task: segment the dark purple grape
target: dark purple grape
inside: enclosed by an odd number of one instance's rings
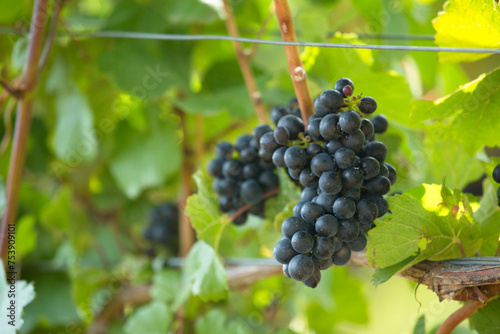
[[[351,256],[351,251],[347,245],[343,245],[341,249],[335,252],[332,259],[333,259],[333,264],[337,265],[338,266],[344,265],[349,262],[349,260]]]
[[[276,126],[281,118],[289,113],[289,111],[285,106],[281,105],[277,105],[273,107],[272,107],[270,111],[271,119]]]
[[[336,81],[335,86],[334,84],[334,89],[340,92],[344,92],[343,91],[346,86],[350,86],[351,90],[350,94],[347,94],[343,93],[344,97],[351,95],[354,90],[354,85],[352,81],[348,78],[343,77]]]
[[[363,179],[368,180],[378,175],[380,169],[380,165],[378,161],[375,158],[371,157],[366,157],[360,160],[359,168],[363,174]]]
[[[304,254],[300,254],[293,257],[288,264],[288,272],[292,278],[298,281],[302,281],[306,280],[312,276],[314,272],[314,264],[312,258]]]
[[[215,177],[221,177],[222,175],[222,166],[225,160],[226,159],[222,157],[218,157],[211,160],[210,161],[207,167],[207,170],[210,176]]]
[[[342,177],[338,174],[337,173],[332,171],[327,171],[329,172],[324,172],[319,179],[318,185],[322,192],[330,195],[334,195],[339,193],[342,189]]]
[[[271,132],[272,132],[272,130],[270,126],[266,124],[262,124],[264,125],[260,125],[255,128],[254,129],[252,133],[254,138],[255,139],[257,143],[257,147],[260,148],[260,145],[259,145],[261,137],[266,133]]]
[[[316,257],[312,257],[314,263],[316,268],[320,270],[325,270],[327,269],[333,264],[332,259],[331,257],[321,259]]]
[[[358,130],[354,132],[349,134],[342,137],[342,142],[345,147],[350,149],[357,154],[361,154],[364,146],[365,140],[366,139],[364,133],[360,130]]]
[[[290,177],[294,180],[299,180],[300,176],[301,169],[295,169],[287,168],[288,173]]]
[[[388,193],[390,191],[391,183],[389,179],[383,176],[377,175],[379,176],[377,176],[366,183],[366,189],[367,193],[375,195],[384,195]]]
[[[358,202],[357,207],[357,217],[360,222],[365,224],[373,222],[378,216],[378,208],[376,204],[368,200],[364,199],[363,199]]]
[[[317,287],[321,279],[321,273],[319,268],[315,268],[313,273],[309,278],[302,281],[303,284],[308,287],[313,289]]]
[[[301,118],[298,117],[294,115],[286,115],[280,119],[278,123],[278,126],[284,127],[289,131],[290,139],[291,140],[298,139],[298,137],[299,133],[304,132],[304,124]]]
[[[500,164],[498,165],[494,168],[494,169],[492,173],[492,177],[493,179],[496,183],[500,183]]]
[[[350,199],[344,198],[345,197],[340,197],[340,198],[336,200],[333,206],[333,212],[338,219],[347,219],[353,217],[356,211],[356,206],[355,202]]]
[[[346,148],[341,148],[335,152],[334,157],[336,163],[338,167],[342,169],[346,169],[353,166],[355,161],[356,157],[355,153],[350,149]]]
[[[332,140],[325,143],[325,152],[331,155],[334,155],[337,150],[344,147],[344,146],[340,140]]]
[[[306,221],[305,221],[301,218],[297,216],[291,216],[293,217],[289,217],[284,220],[281,226],[281,230],[284,236],[291,239],[296,232],[301,231],[307,231],[308,229],[308,225]]]
[[[237,150],[241,152],[244,149],[251,146],[252,138],[253,137],[247,134],[242,134],[244,135],[239,136],[236,142],[235,146]]]
[[[240,155],[240,159],[245,163],[249,163],[254,161],[258,156],[258,150],[252,147],[248,147],[241,150]]]
[[[290,146],[286,151],[284,155],[284,161],[287,167],[295,170],[300,169],[301,169],[306,165],[307,161],[307,156],[304,150],[301,148],[297,146]]]
[[[379,114],[381,115],[377,115],[371,119],[372,122],[374,126],[374,130],[376,134],[382,134],[386,132],[389,124],[387,118],[383,115]]]
[[[280,145],[284,146],[288,143],[290,135],[288,130],[284,127],[278,127],[274,130],[273,134],[275,141]]]
[[[332,240],[334,244],[334,250],[335,252],[339,251],[342,247],[343,246],[343,242],[337,237],[339,236],[334,236],[332,239]]]
[[[306,167],[301,171],[299,179],[300,183],[305,187],[317,187],[318,185],[318,178],[313,174],[312,173],[310,168]]]
[[[391,183],[391,185],[394,185],[397,180],[397,172],[395,168],[395,167],[388,163],[385,163],[385,165],[388,169],[389,173],[388,177]]]
[[[242,175],[244,179],[250,179],[257,178],[261,172],[262,169],[261,168],[258,163],[248,163],[244,165],[243,164],[243,168]]]
[[[240,187],[240,197],[242,201],[246,204],[257,204],[262,200],[263,190],[261,186],[255,179],[250,179],[243,182]]]
[[[228,177],[230,178],[220,178],[215,180],[213,185],[214,191],[218,193],[220,195],[232,196],[236,196],[238,193],[238,180],[232,177]]]
[[[310,163],[310,167],[313,174],[319,177],[324,173],[322,172],[333,171],[334,169],[334,164],[332,158],[329,154],[325,153],[319,153],[312,158]]]
[[[301,201],[310,201],[315,197],[317,196],[317,188],[313,187],[307,187],[302,190],[300,198]]]
[[[279,188],[279,179],[275,174],[273,170],[264,170],[260,175],[258,180],[260,184],[263,188],[264,192],[267,192],[271,190]]]
[[[297,231],[293,236],[291,240],[291,244],[294,250],[299,253],[309,253],[312,249],[314,245],[314,239],[312,235],[305,231]]]
[[[323,152],[323,148],[319,144],[313,143],[308,146],[306,150],[306,153],[309,158],[311,158],[318,154]]]
[[[324,139],[328,141],[329,140],[335,140],[340,138],[342,133],[341,129],[338,125],[339,120],[339,116],[336,114],[328,114],[320,120],[319,127],[319,132]]]
[[[218,157],[222,157],[227,159],[231,157],[232,151],[233,153],[234,148],[231,143],[224,141],[218,143],[215,148],[215,152]]]
[[[315,225],[316,232],[317,232],[319,236],[324,237],[332,237],[336,235],[338,231],[339,225],[338,221],[337,220],[334,216],[329,214],[325,214],[318,218]]]
[[[333,212],[333,206],[334,202],[340,197],[337,195],[331,195],[324,193],[322,193],[317,196],[317,198],[313,200],[316,203],[322,206],[324,212],[327,213],[332,214]]]
[[[344,197],[348,199],[350,199],[357,203],[360,200],[361,194],[359,189],[345,189],[342,193],[342,197]]]
[[[288,271],[288,264],[283,264],[282,267],[284,275],[288,278],[292,278],[291,277]]]
[[[342,180],[343,188],[348,189],[359,189],[363,183],[363,177],[362,172],[358,169],[360,168],[351,167],[343,171],[342,176]]]
[[[379,176],[383,176],[388,178],[389,176],[389,170],[387,166],[386,167],[385,163],[381,163],[383,164],[380,164],[380,169],[378,174]]]
[[[365,235],[361,233],[351,242],[347,242],[346,244],[351,250],[352,251],[360,251],[364,250],[367,244],[367,240]]]
[[[361,98],[358,104],[359,109],[362,113],[366,114],[370,114],[374,112],[377,108],[377,104],[376,100],[371,97],[367,97],[369,96]]]
[[[293,208],[293,215],[297,217],[300,217],[301,215],[301,209],[304,204],[308,202],[309,201],[300,201],[296,203]]]
[[[380,162],[382,162],[386,159],[388,152],[387,146],[383,143],[378,141],[373,141],[371,142],[370,142],[364,147],[363,152],[363,156],[366,157],[372,157],[376,159]]]
[[[315,99],[314,103],[314,107],[316,114],[322,117],[326,115],[331,112],[328,108],[323,105],[318,96],[318,98]]]
[[[314,246],[312,252],[313,256],[321,259],[326,258],[332,257],[334,250],[335,246],[333,241],[332,238],[322,237],[318,237],[320,238],[317,238]]]
[[[277,143],[274,137],[274,136],[273,132],[268,132],[264,134],[263,134],[260,140],[260,148],[265,150],[268,153],[272,153],[281,146]]]
[[[302,206],[301,211],[301,217],[307,222],[311,224],[315,223],[316,219],[322,215],[323,215],[323,209],[319,204],[312,202],[307,202]]]
[[[232,210],[233,208],[233,202],[232,197],[226,196],[219,196],[218,200],[219,208],[222,212],[226,213]]]
[[[287,238],[282,238],[275,246],[273,250],[273,255],[276,260],[277,261],[282,264],[288,264],[292,258],[298,254],[292,247],[291,242],[291,240]]]
[[[289,147],[280,147],[273,153],[272,160],[273,164],[277,167],[283,168],[287,166],[286,165],[284,159],[285,153],[288,148]]]
[[[346,242],[350,242],[352,241],[358,236],[359,232],[359,224],[356,220],[352,219],[344,219],[339,221],[339,226],[338,230],[337,235],[341,241]]]
[[[363,118],[361,122],[360,130],[364,132],[366,140],[371,140],[373,137],[375,133],[375,130],[373,124],[369,119]]]
[[[358,113],[352,110],[348,110],[339,115],[340,116],[338,122],[339,125],[341,130],[347,133],[352,133],[360,129],[361,123],[361,118]]]
[[[330,111],[334,112],[339,110],[343,105],[344,101],[343,95],[338,90],[330,89],[331,90],[326,90],[320,95],[319,99],[321,103],[322,104]]]

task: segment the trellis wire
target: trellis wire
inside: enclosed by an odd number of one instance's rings
[[[61,36],[101,38],[133,39],[156,40],[198,41],[208,40],[231,41],[236,41],[248,43],[272,45],[278,45],[282,46],[287,45],[306,46],[328,48],[359,49],[384,50],[407,51],[432,52],[474,53],[483,54],[500,54],[500,48],[470,48],[448,47],[418,46],[396,45],[353,44],[341,43],[296,42],[288,42],[276,40],[269,40],[241,37],[234,37],[222,35],[198,35],[166,34],[119,31],[100,31],[102,32],[82,33],[73,33],[58,35]],[[400,39],[417,40],[433,40],[433,35],[392,35],[364,34],[359,37],[366,39],[391,39],[396,40]]]
[[[277,41],[240,37],[235,37],[219,35],[193,35],[171,34],[146,33],[134,32],[112,31],[103,31],[86,34],[71,34],[74,36],[101,38],[117,38],[136,39],[159,40],[180,40],[185,41],[204,40],[238,41],[242,42],[273,45],[289,45],[334,48],[359,49],[388,50],[411,51],[446,52],[472,53],[493,54],[500,54],[500,49],[484,48],[465,48],[443,47],[410,46],[398,45],[365,45],[357,44],[335,43],[296,42]]]

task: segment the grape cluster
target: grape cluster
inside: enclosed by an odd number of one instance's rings
[[[500,164],[493,169],[492,176],[494,180],[496,183],[500,183]],[[497,190],[497,194],[498,204],[500,207],[500,186]]]
[[[218,202],[220,210],[232,216],[241,208],[246,205],[250,206],[248,210],[239,213],[233,218],[232,222],[237,225],[245,224],[249,213],[259,216],[264,217],[265,201],[269,192],[279,188],[279,180],[274,172],[275,168],[270,157],[266,157],[259,141],[261,134],[272,129],[267,125],[261,125],[254,129],[253,135],[243,135],[238,138],[234,146],[230,142],[219,142],[215,149],[216,157],[209,162],[207,169],[209,174],[215,178],[212,185],[213,190],[219,195]]]
[[[156,207],[151,211],[149,219],[150,222],[148,227],[144,230],[143,237],[154,244],[165,247],[175,254],[177,252],[179,244],[178,221],[179,220],[178,209],[176,205],[172,203],[165,203]]]
[[[287,169],[290,177],[304,187],[299,202],[293,207],[293,216],[285,219],[281,226],[283,237],[275,246],[273,252],[275,259],[283,265],[283,271],[285,275],[313,288],[319,283],[321,276],[320,270],[328,269],[332,264],[341,265],[348,263],[352,251],[362,251],[367,243],[366,233],[375,226],[374,220],[388,213],[388,202],[383,196],[387,194],[397,178],[396,168],[385,162],[388,152],[387,146],[383,143],[375,140],[375,134],[386,132],[388,125],[387,117],[378,115],[369,120],[359,114],[372,114],[377,108],[376,100],[370,97],[353,96],[354,84],[348,78],[342,78],[336,82],[334,89],[324,91],[314,102],[315,113],[310,117],[306,129],[301,118],[290,113],[272,117],[277,127],[273,130],[260,134],[261,156],[270,157],[275,166]]]

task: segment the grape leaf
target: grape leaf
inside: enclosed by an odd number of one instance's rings
[[[18,242],[17,251],[22,255],[20,256],[24,257],[36,248],[37,240],[37,231],[35,227],[36,220],[34,215],[23,215],[19,220],[16,225],[16,238],[22,242]]]
[[[124,328],[126,334],[146,333],[149,334],[161,334],[166,333],[173,318],[173,311],[167,307],[167,306],[164,302],[154,301],[146,305],[139,308],[127,319]]]
[[[493,301],[488,302],[484,307],[478,309],[478,311],[471,316],[470,321],[474,329],[480,334],[494,334],[500,332],[500,317],[498,316],[500,313],[500,300],[498,299]]]
[[[498,245],[500,234],[500,229],[498,223],[500,220],[500,209],[498,206],[498,200],[496,194],[496,188],[489,180],[483,183],[484,192],[480,202],[480,208],[475,213],[475,217],[480,223],[483,240],[480,250],[481,255],[486,256],[494,256],[498,247]]]
[[[497,120],[497,111],[500,107],[500,68],[488,73],[480,75],[478,78],[462,86],[453,93],[434,101],[414,101],[412,106],[411,117],[412,121],[417,123],[426,120],[434,120],[442,123],[447,128],[442,132],[442,136],[460,142],[469,153],[473,155],[487,144],[490,146],[500,145],[500,137],[496,135],[500,132],[500,124]],[[472,127],[475,131],[469,131]]]
[[[204,300],[211,300],[216,301],[226,298],[228,291],[228,280],[223,265],[212,247],[202,241],[197,241],[190,251],[185,261],[183,268],[183,274],[191,286],[191,291],[193,295],[198,296]]]
[[[35,293],[33,283],[28,283],[23,280],[17,280],[15,283],[15,291],[11,289],[9,283],[12,275],[15,275],[15,279],[19,279],[19,273],[10,273],[16,271],[15,265],[11,267],[9,263],[6,274],[3,259],[0,263],[0,295],[3,297],[0,301],[0,305],[2,320],[0,323],[0,332],[7,334],[16,334],[16,329],[20,329],[24,321],[22,317],[23,310],[35,297]],[[12,307],[12,302],[15,302],[14,306],[15,308],[15,316],[10,319],[10,311],[8,308]]]
[[[369,232],[370,240],[367,250],[367,255],[369,262],[381,268],[385,268],[399,264],[400,268],[396,272],[404,269],[426,259],[437,261],[462,256],[458,244],[462,244],[466,254],[474,254],[479,247],[481,241],[479,224],[472,218],[472,212],[467,197],[458,191],[452,192],[448,188],[426,185],[426,192],[420,201],[416,198],[407,194],[392,196],[388,198],[390,208],[392,212],[392,217],[378,223],[376,228]],[[410,261],[403,261],[410,257],[415,257]],[[391,268],[394,273],[395,268]]]
[[[197,318],[195,325],[195,333],[198,334],[226,333],[237,333],[239,334],[250,333],[246,328],[243,323],[233,320],[228,320],[225,314],[222,310],[218,309],[212,309],[201,317]]]
[[[176,123],[170,121],[160,120],[155,110],[149,114],[150,118],[148,122],[150,129],[148,133],[139,133],[123,127],[123,131],[117,130],[117,136],[121,142],[114,155],[110,164],[110,170],[113,177],[121,190],[130,198],[135,198],[146,188],[160,185],[170,176],[179,171],[181,160],[181,150],[178,142],[179,140],[176,130]]]
[[[163,269],[155,273],[153,277],[153,285],[151,288],[150,293],[153,299],[169,303],[173,301],[176,297],[180,289],[180,280],[179,273],[176,271]]]
[[[442,47],[500,48],[500,7],[492,0],[449,0],[444,5],[444,11],[438,13],[438,16],[432,22],[436,33],[435,38],[436,44]],[[440,55],[441,60],[453,62],[475,61],[487,57],[492,54],[457,53],[443,52]]]
[[[185,213],[190,217],[191,223],[196,232],[198,240],[202,240],[214,247],[217,248],[224,228],[230,223],[228,216],[220,213],[215,193],[211,190],[211,178],[205,171],[199,170],[192,176],[196,182],[198,191],[187,199]]]

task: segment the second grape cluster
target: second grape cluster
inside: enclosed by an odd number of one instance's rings
[[[354,96],[354,83],[345,77],[336,82],[334,89],[324,91],[314,102],[315,113],[309,119],[306,129],[301,118],[282,107],[276,107],[270,112],[276,127],[274,131],[266,125],[255,128],[254,136],[260,143],[261,153],[271,158],[275,166],[286,168],[290,177],[304,187],[299,201],[293,209],[293,216],[285,219],[281,227],[283,237],[275,246],[273,252],[275,259],[282,264],[285,275],[313,288],[317,286],[321,277],[320,271],[329,268],[332,264],[341,265],[348,263],[352,251],[362,251],[367,243],[366,233],[375,226],[374,220],[388,213],[388,202],[383,196],[387,194],[397,178],[396,168],[385,162],[388,152],[386,144],[375,140],[375,134],[386,132],[388,124],[386,117],[379,114],[370,120],[361,115],[373,113],[377,107],[376,101],[370,97]]]

